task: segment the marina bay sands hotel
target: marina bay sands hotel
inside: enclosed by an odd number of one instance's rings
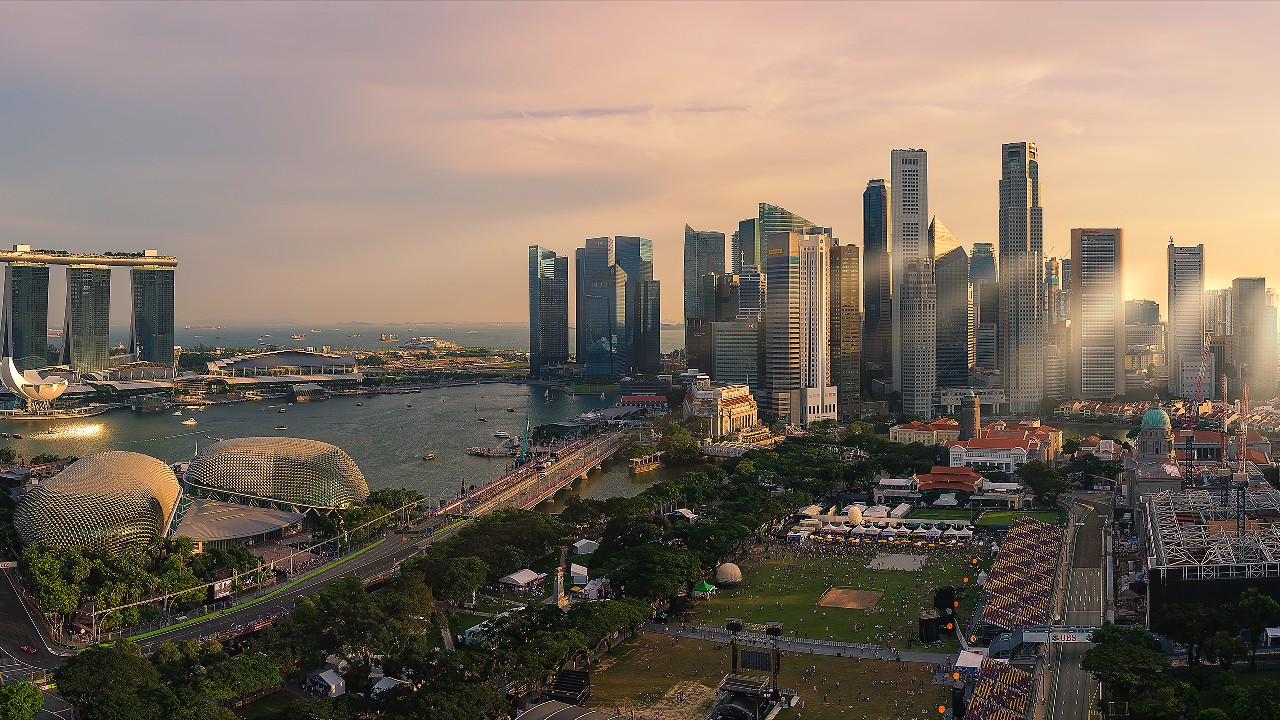
[[[131,336],[129,349],[133,360],[172,366],[175,360],[174,331],[174,274],[178,261],[176,257],[159,255],[155,249],[139,253],[111,252],[100,254],[80,254],[60,251],[32,250],[29,245],[14,245],[12,250],[0,250],[0,262],[5,262],[3,311],[0,321],[0,356],[13,358],[19,371],[48,367],[50,265],[67,266],[66,305],[59,362],[78,373],[103,372],[110,367],[109,323],[110,319],[111,273],[114,267],[130,267],[132,290]]]

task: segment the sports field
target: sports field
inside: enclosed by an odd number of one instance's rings
[[[986,511],[979,518],[976,524],[984,526],[991,525],[1010,525],[1017,517],[1026,516],[1046,523],[1055,524],[1059,523],[1059,512],[1054,510],[1046,510],[1042,511]]]
[[[645,633],[611,651],[592,668],[592,694],[587,707],[653,718],[660,714],[662,720],[702,720],[714,704],[714,691],[730,667],[729,650],[722,644]],[[830,720],[865,717],[869,720],[937,717],[937,705],[949,702],[950,690],[931,683],[931,675],[923,665],[792,653],[783,654],[779,685],[797,690],[805,706],[780,713],[781,720]]]
[[[908,637],[915,638],[921,611],[932,607],[933,589],[942,586],[969,587],[975,583],[976,571],[971,559],[978,558],[980,568],[990,567],[990,549],[978,546],[939,549],[928,555],[921,570],[868,569],[870,557],[862,555],[834,556],[816,555],[802,548],[776,548],[739,564],[743,572],[743,584],[736,588],[723,588],[715,598],[697,603],[690,624],[721,625],[729,618],[739,618],[750,623],[783,622],[786,635],[855,642],[883,644],[900,650],[908,648]],[[865,592],[836,594],[857,600],[847,603],[829,601],[825,606],[821,603],[829,588]],[[976,590],[961,593],[959,616],[965,618],[972,612]],[[952,652],[958,644],[954,636],[935,646],[939,652]],[[870,593],[881,594],[872,603]],[[861,607],[841,607],[842,603]]]

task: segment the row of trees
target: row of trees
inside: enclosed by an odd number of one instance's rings
[[[1225,668],[1230,668],[1234,662],[1248,658],[1251,672],[1256,669],[1257,651],[1265,636],[1265,630],[1280,610],[1278,601],[1254,588],[1248,588],[1240,596],[1237,602],[1207,605],[1201,603],[1165,604],[1157,610],[1152,619],[1152,628],[1185,648],[1189,667],[1193,667],[1205,660],[1218,663]],[[1242,631],[1251,640],[1247,645],[1242,638]]]

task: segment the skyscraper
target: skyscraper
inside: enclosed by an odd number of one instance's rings
[[[763,202],[758,205],[758,216],[740,221],[735,240],[738,249],[733,265],[734,271],[740,271],[743,266],[751,265],[764,268],[764,247],[771,234],[802,229],[814,225],[812,222],[781,207]]]
[[[1124,394],[1124,357],[1125,353],[1122,254],[1123,232],[1120,228],[1071,230],[1072,265],[1075,276],[1071,299],[1071,357],[1068,374],[1068,389],[1074,398],[1108,400]]]
[[[1210,335],[1217,336],[1231,336],[1231,288],[1205,290],[1205,309],[1207,330]]]
[[[973,287],[975,313],[975,368],[985,371],[994,371],[998,366],[998,331],[999,301],[998,284],[994,282],[982,282]]]
[[[936,259],[934,267],[936,291],[936,351],[937,385],[942,388],[955,387],[966,387],[970,385],[970,371],[975,363],[975,332],[973,298],[969,282],[970,260],[963,247],[956,246]]]
[[[928,229],[929,243],[935,260],[961,245],[953,234],[935,215],[931,219]]]
[[[174,315],[175,309],[175,270],[171,268],[140,266],[131,269],[132,300],[131,333],[131,351],[137,361],[151,362],[171,367],[175,365]]]
[[[579,302],[582,312],[578,317],[579,335],[584,340],[577,350],[578,362],[585,363],[587,375],[598,376],[620,375],[628,372],[631,366],[631,342],[635,331],[629,324],[627,296],[628,276],[618,264],[611,264],[592,275]]]
[[[660,333],[660,283],[653,279],[652,241],[645,238],[626,236],[590,238],[575,253],[578,293],[577,351],[579,360],[587,363],[589,373],[599,375],[636,373],[655,374],[661,370]]]
[[[1160,306],[1158,302],[1144,299],[1130,299],[1124,301],[1124,311],[1125,325],[1158,325],[1160,321]]]
[[[837,390],[840,419],[847,419],[853,416],[852,406],[861,395],[860,380],[861,327],[860,296],[860,261],[859,248],[854,245],[840,245],[838,243],[830,248],[831,281],[830,286],[831,323],[830,343],[831,383]]]
[[[837,418],[837,390],[830,383],[830,279],[829,260],[832,237],[828,228],[808,227],[803,230],[774,233],[768,237],[765,270],[769,292],[765,314],[763,386],[766,410],[785,422],[807,426],[814,421]]]
[[[1233,279],[1231,291],[1231,320],[1233,349],[1238,382],[1250,384],[1250,397],[1265,400],[1271,398],[1275,393],[1277,369],[1277,309],[1267,304],[1267,294],[1265,277]]]
[[[48,365],[48,338],[49,266],[45,264],[15,262],[5,266],[3,322],[3,357],[13,357],[16,367],[20,370],[36,369]]]
[[[1168,269],[1167,274],[1168,287],[1166,344],[1169,368],[1169,392],[1175,396],[1191,397],[1199,386],[1203,397],[1213,398],[1217,384],[1214,369],[1201,364],[1206,342],[1206,325],[1204,275],[1204,245],[1188,246],[1176,246],[1171,241],[1167,248]]]
[[[745,265],[739,277],[739,308],[737,317],[741,319],[758,320],[762,318],[766,301],[767,290],[766,277],[762,273],[760,267],[755,265]]]
[[[886,394],[892,387],[893,360],[891,323],[893,290],[890,185],[883,179],[869,180],[863,195],[863,292],[864,319],[862,381],[867,390]]]
[[[645,374],[655,374],[661,371],[660,330],[660,283],[653,278],[653,256],[652,241],[646,238],[627,236],[615,236],[615,262],[625,271],[627,278],[627,323],[632,334],[631,341],[630,367],[619,372],[633,372]]]
[[[1041,198],[1037,148],[1033,142],[1015,142],[1002,145],[999,211],[999,256],[1000,312],[998,332],[999,357],[1010,413],[1036,413],[1044,396],[1042,359],[1044,351],[1044,321],[1042,311],[1043,238]]]
[[[907,264],[915,260],[933,260],[934,254],[928,230],[929,217],[928,202],[927,152],[917,149],[895,149],[891,153],[892,253],[892,277],[895,284],[891,315],[894,390],[905,393],[902,383],[904,357],[902,345],[902,327],[905,320],[900,311],[901,303],[898,297]],[[935,333],[930,329],[929,338]]]
[[[685,348],[688,368],[708,368],[710,364],[711,344],[710,323],[717,320],[714,298],[720,278],[725,274],[725,233],[710,231],[697,231],[686,224],[684,235],[684,296]],[[706,290],[708,278],[711,291],[710,298]]]
[[[584,351],[591,343],[587,336],[589,329],[585,321],[587,300],[591,295],[593,277],[615,263],[615,245],[612,237],[598,237],[585,240],[584,247],[575,249],[575,280],[576,285],[575,302],[575,350],[578,362],[586,362]]]
[[[936,352],[937,302],[932,261],[928,258],[916,258],[907,264],[899,286],[900,300],[897,305],[901,311],[900,380],[903,413],[916,413],[926,419],[932,418],[934,397],[937,387],[937,361]]]
[[[569,356],[568,347],[568,258],[542,246],[530,245],[529,253],[530,375],[535,378],[543,377],[546,367],[567,362]]]
[[[67,273],[67,297],[61,362],[79,373],[99,372],[109,368],[109,312],[110,308],[111,272],[109,266],[93,265],[71,265]]]
[[[997,278],[996,260],[993,243],[974,243],[970,263],[970,282],[976,287],[979,283],[990,282],[996,282]]]

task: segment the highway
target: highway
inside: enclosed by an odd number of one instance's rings
[[[1103,570],[1104,546],[1102,533],[1104,518],[1110,515],[1111,509],[1108,504],[1095,498],[1077,499],[1078,509],[1072,513],[1076,527],[1075,544],[1072,555],[1062,624],[1074,626],[1099,626],[1103,617]],[[1097,684],[1090,674],[1081,669],[1081,661],[1089,643],[1071,643],[1054,646],[1052,703],[1050,717],[1056,720],[1088,720],[1096,700]]]

